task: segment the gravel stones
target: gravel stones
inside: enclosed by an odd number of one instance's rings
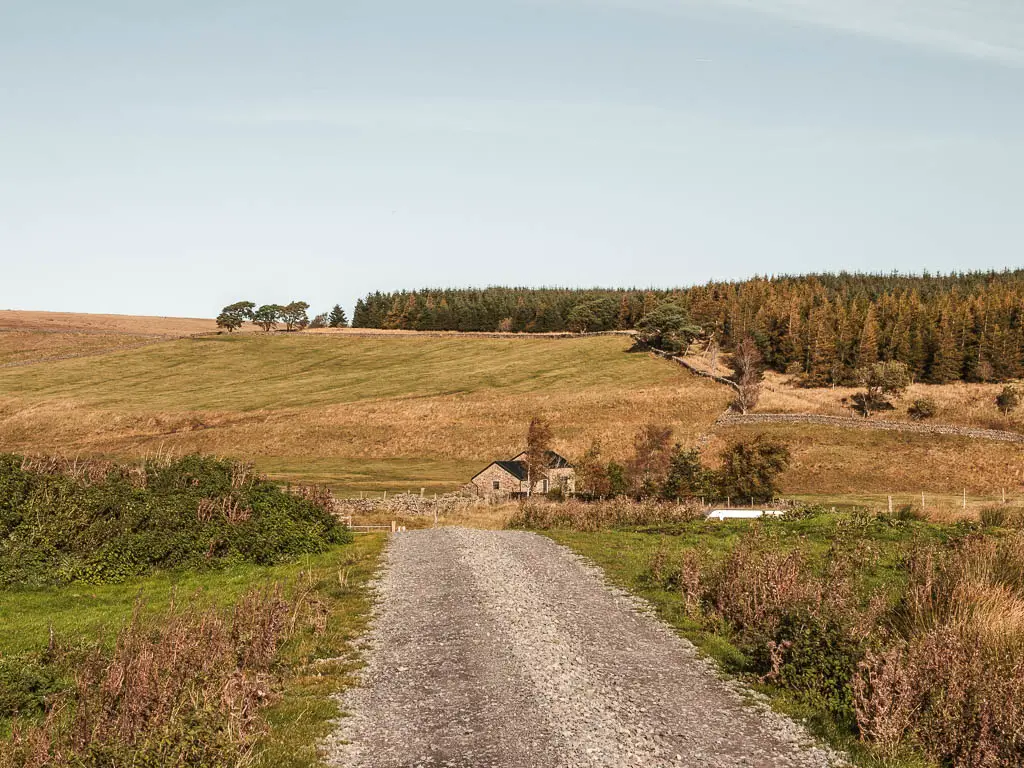
[[[361,687],[349,689],[341,704],[348,713],[327,747],[331,764],[356,768],[455,767],[653,766],[822,768],[843,763],[835,754],[814,744],[801,727],[774,712],[735,682],[721,680],[713,665],[630,596],[606,585],[600,572],[549,539],[529,533],[443,528],[399,533],[392,538],[377,589],[379,602],[370,640],[372,647]]]

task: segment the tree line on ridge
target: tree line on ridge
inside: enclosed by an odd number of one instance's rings
[[[725,349],[734,351],[745,338],[751,338],[767,368],[797,376],[808,386],[858,383],[858,373],[880,361],[905,363],[915,380],[938,384],[958,381],[1008,381],[1024,375],[1024,270],[937,275],[822,274],[787,277],[760,277],[738,282],[715,282],[684,289],[583,289],[535,288],[433,289],[370,294],[358,301],[353,316],[353,327],[419,330],[538,332],[592,332],[641,329],[657,335],[657,314],[670,319],[677,331],[666,336],[670,348],[698,335]]]

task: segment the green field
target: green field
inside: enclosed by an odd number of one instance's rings
[[[725,443],[763,432],[788,443],[795,461],[782,480],[783,494],[843,500],[860,497],[884,504],[889,493],[906,500],[926,492],[947,515],[956,512],[955,497],[965,490],[977,501],[1020,496],[1024,479],[1024,446],[948,436],[897,434],[798,424],[714,427],[730,398],[730,390],[645,353],[630,353],[628,337],[542,338],[248,334],[182,339],[133,350],[0,371],[0,449],[17,452],[130,457],[197,451],[246,459],[281,482],[320,482],[345,495],[406,491],[434,493],[457,489],[491,461],[520,452],[528,419],[541,414],[553,423],[556,449],[571,459],[580,456],[594,439],[602,443],[605,459],[627,459],[637,429],[649,422],[672,425],[676,440],[688,446],[702,440],[710,462]]]
[[[644,355],[623,355],[630,340],[612,337],[578,339],[492,339],[468,338],[348,337],[279,334],[266,336],[217,336],[176,341],[133,352],[57,363],[29,374],[18,370],[0,372],[0,389],[7,394],[39,399],[68,398],[93,407],[121,409],[239,411],[319,407],[360,401],[475,394],[500,391],[509,395],[623,386],[626,380],[640,386],[664,384],[684,377],[679,372]]]
[[[630,340],[618,337],[568,339],[528,338],[499,339],[467,338],[322,336],[275,334],[179,340],[134,351],[47,364],[24,370],[0,371],[0,445],[9,450],[137,456],[165,451],[199,451],[248,458],[280,480],[321,480],[346,493],[426,489],[432,492],[457,488],[490,461],[518,453],[529,418],[542,413],[554,423],[557,447],[569,455],[581,454],[593,439],[600,439],[611,456],[626,454],[635,431],[648,420],[672,424],[680,440],[691,441],[708,429],[728,401],[725,390],[646,354],[627,354]]]

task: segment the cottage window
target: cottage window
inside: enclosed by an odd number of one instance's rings
[[[542,482],[542,493],[546,494],[549,490],[549,483],[548,479],[544,479]]]
[[[495,480],[493,481],[492,482],[492,489],[495,490],[500,490],[500,482],[499,480]]]

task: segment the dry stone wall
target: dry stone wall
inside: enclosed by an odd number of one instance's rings
[[[488,501],[475,495],[461,492],[430,496],[409,493],[389,495],[387,497],[334,499],[334,512],[341,516],[357,516],[381,514],[388,514],[397,517],[444,516],[478,506],[486,505]]]
[[[794,414],[760,413],[742,415],[727,413],[719,417],[715,424],[722,426],[762,424],[814,424],[826,426],[922,434],[939,434],[1017,443],[1024,443],[1024,434],[1014,432],[938,424],[925,424],[810,414]]]

